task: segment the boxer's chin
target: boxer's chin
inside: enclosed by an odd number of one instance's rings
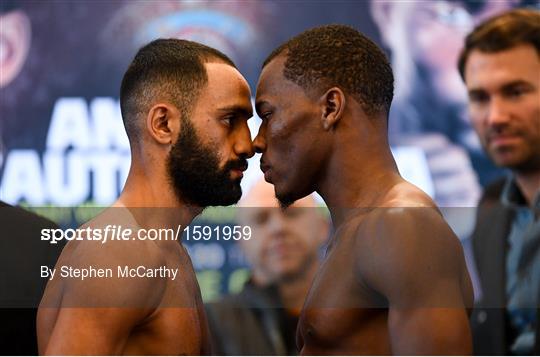
[[[301,183],[291,181],[287,182],[284,180],[280,181],[276,181],[274,184],[275,197],[276,197],[280,205],[280,207],[284,209],[289,207],[295,202],[309,195],[315,191],[311,186],[306,186],[304,182],[299,182]]]
[[[275,194],[281,208],[285,209],[292,205],[298,198],[293,194],[288,192],[278,190],[277,186],[275,186]]]
[[[213,190],[209,190],[204,197],[200,196],[196,198],[199,202],[198,203],[203,206],[227,206],[235,204],[239,201],[242,195],[242,191],[240,183],[240,180],[228,180],[226,183],[224,180],[222,185],[214,185]]]
[[[223,193],[219,193],[223,195],[221,197],[217,196],[216,197],[216,203],[213,205],[220,206],[227,206],[235,204],[239,201],[242,195],[242,191],[240,183],[240,180],[234,180],[231,184],[229,192],[225,195],[224,196]]]

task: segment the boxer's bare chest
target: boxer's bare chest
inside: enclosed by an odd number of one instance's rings
[[[178,247],[162,252],[168,269],[179,269],[175,277],[168,276],[163,297],[153,313],[138,326],[133,329],[123,351],[123,355],[192,355],[209,354],[206,318],[199,288],[191,261],[185,249],[178,245]]]
[[[334,239],[316,276],[306,300],[299,322],[297,341],[301,354],[391,354],[387,329],[387,308],[386,301],[371,290],[356,273],[356,247],[353,236],[348,236],[349,232],[344,232]]]
[[[164,254],[165,268],[173,270],[178,269],[175,277],[170,276],[166,277],[165,289],[159,303],[154,306],[140,306],[152,311],[147,317],[132,328],[122,350],[122,354],[127,355],[192,355],[209,354],[206,319],[199,288],[191,262],[186,251],[179,246],[178,250],[168,252]],[[96,308],[127,309],[135,308],[130,306],[122,306],[121,302],[112,306],[88,306],[83,302],[78,306],[64,306],[63,298],[65,286],[65,282],[61,280],[49,282],[40,309],[40,317],[38,321],[45,346],[52,333],[60,312],[60,308]],[[69,256],[63,256],[64,260],[68,262]]]

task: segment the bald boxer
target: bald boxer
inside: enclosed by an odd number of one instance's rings
[[[471,337],[466,308],[472,304],[473,294],[460,243],[446,223],[432,200],[423,192],[400,177],[388,144],[387,133],[387,118],[393,94],[393,74],[385,55],[374,43],[352,28],[340,25],[329,25],[309,30],[293,38],[275,50],[264,63],[256,93],[256,109],[263,121],[254,143],[256,150],[262,153],[261,167],[267,181],[273,183],[277,197],[285,207],[314,191],[318,192],[328,205],[336,232],[330,241],[325,258],[316,276],[300,317],[297,340],[301,354],[329,355],[390,354],[406,355],[421,354],[471,354]]]
[[[191,262],[185,250],[177,240],[139,240],[135,234],[138,229],[186,227],[204,207],[211,205],[227,205],[237,202],[241,196],[240,182],[253,151],[247,120],[252,114],[249,86],[230,59],[218,51],[194,42],[171,39],[154,41],[139,50],[123,78],[120,98],[122,115],[130,142],[132,158],[130,172],[122,194],[115,204],[82,228],[103,229],[113,224],[133,231],[126,241],[117,240],[104,243],[86,240],[69,242],[56,265],[57,275],[48,284],[38,313],[38,341],[41,354],[64,355],[206,355],[210,353],[206,319],[200,293]],[[59,277],[61,267],[111,269],[113,276],[81,279],[76,277]],[[119,277],[117,267],[133,269],[146,273],[145,277]],[[164,274],[176,270],[177,274]]]

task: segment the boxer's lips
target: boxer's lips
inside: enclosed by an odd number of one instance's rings
[[[230,170],[232,178],[233,179],[243,178],[243,171],[239,170],[235,170],[234,169]]]
[[[234,168],[233,167],[230,171],[232,174],[234,178],[243,178],[243,172],[247,170],[247,163],[246,165],[242,165],[238,167]]]
[[[271,167],[270,166],[266,164],[261,162],[260,167],[260,168],[264,175],[264,177],[267,182],[272,182],[270,181],[270,177]]]

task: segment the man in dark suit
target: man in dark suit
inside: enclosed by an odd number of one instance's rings
[[[487,188],[480,203],[475,232],[473,236],[473,249],[482,287],[482,295],[472,320],[476,354],[540,354],[539,320],[540,290],[540,12],[533,10],[514,10],[488,20],[479,26],[468,36],[459,61],[459,69],[468,89],[470,118],[485,151],[497,166],[509,169],[510,175]]]
[[[18,207],[14,207],[0,201],[0,322],[0,354],[7,355],[37,355],[36,318],[37,308],[41,299],[47,280],[40,277],[40,265],[54,266],[61,250],[60,244],[52,245],[40,239],[41,230],[57,228],[56,224],[49,220],[24,210]]]
[[[274,194],[274,187],[261,179],[255,183],[240,201],[237,218],[240,224],[251,227],[253,239],[237,241],[249,262],[251,270],[250,278],[239,293],[225,296],[218,301],[207,304],[207,313],[213,346],[213,353],[217,355],[297,355],[296,332],[299,315],[310,286],[320,264],[319,254],[321,246],[326,242],[329,231],[329,221],[318,207],[313,196],[307,196],[285,210],[280,209]]]

